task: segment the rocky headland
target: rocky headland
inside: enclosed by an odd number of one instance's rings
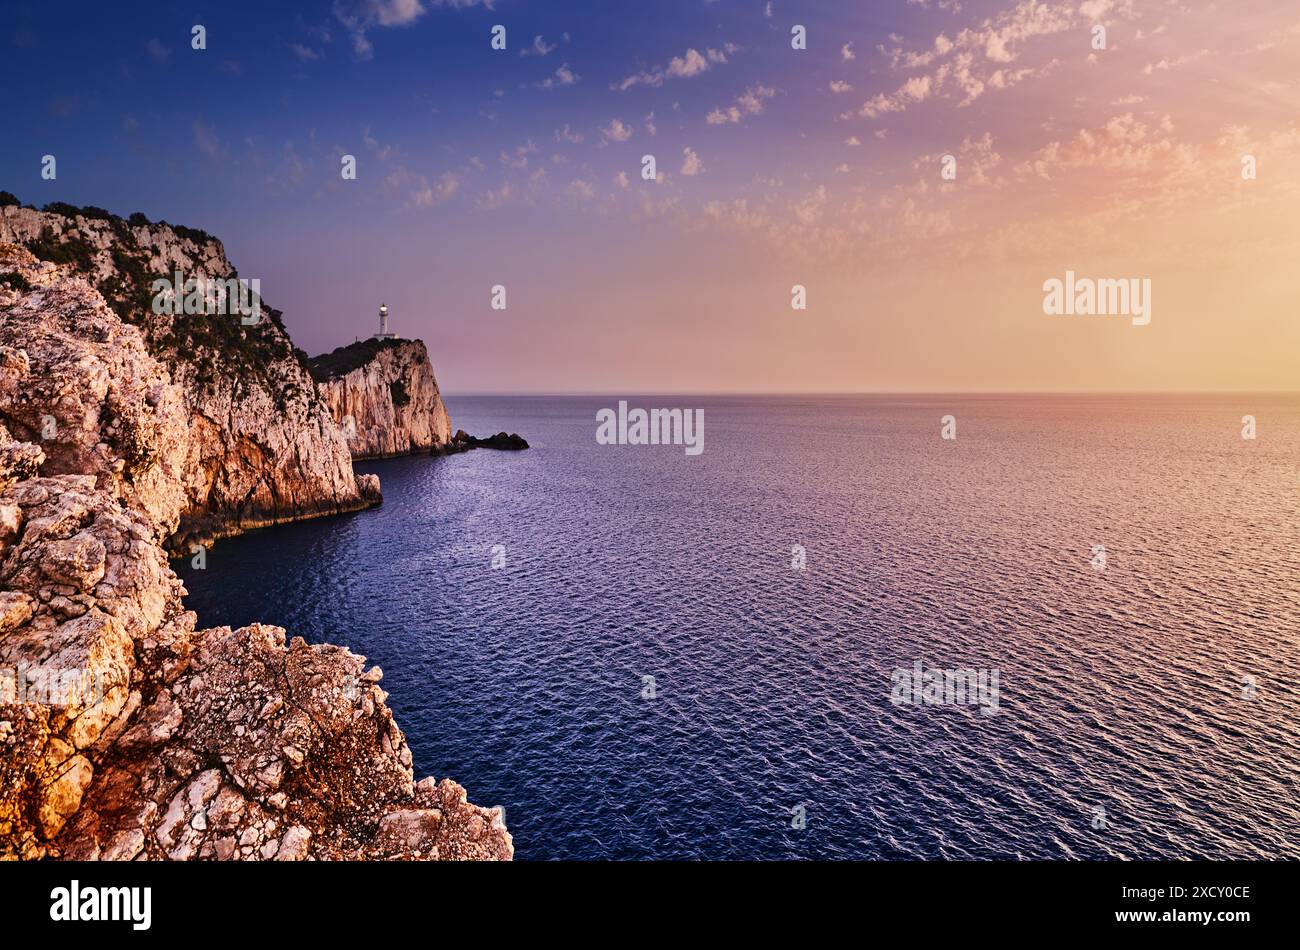
[[[181,271],[226,277],[235,274],[218,241],[200,232],[92,209],[24,208],[0,192],[0,857],[111,859],[509,859],[514,849],[499,810],[473,806],[455,782],[414,779],[410,751],[385,702],[380,671],[341,647],[309,643],[274,626],[198,629],[166,551],[275,522],[362,508],[380,500],[377,478],[352,475],[350,449],[308,367],[272,309],[254,326],[221,315],[175,316],[153,312],[148,293],[153,276]]]
[[[308,366],[335,423],[343,433],[354,459],[383,458],[434,450],[451,440],[451,420],[440,394],[425,345],[419,340],[367,339],[308,360]]]
[[[443,402],[424,343],[418,340],[370,339],[353,343],[307,361],[333,419],[345,436],[354,459],[370,459],[425,453],[444,456],[481,448],[518,451],[529,448],[527,441],[517,434],[500,433],[482,438],[468,435],[463,429],[451,434],[451,420]]]
[[[122,330],[137,329],[140,347],[162,366],[179,393],[188,437],[181,442],[154,442],[160,467],[170,471],[184,497],[173,549],[280,522],[365,508],[380,501],[377,481],[354,476],[349,449],[309,373],[304,355],[293,347],[279,313],[263,301],[258,321],[250,326],[238,317],[156,313],[152,283],[157,277],[223,281],[240,277],[217,239],[201,231],[149,221],[137,214],[125,219],[98,209],[53,205],[42,211],[13,204],[11,196],[0,196],[0,242],[21,245],[41,260],[59,265],[58,279],[42,292],[39,309],[19,304],[0,343],[11,347],[29,338],[31,322],[55,314],[65,323],[97,305],[117,315]],[[60,433],[53,441],[60,446],[79,431],[79,441],[90,442],[96,422],[85,410],[94,400],[70,407],[47,391],[27,399],[28,412],[12,420],[11,432],[23,440],[41,432],[40,416],[54,415]],[[49,471],[79,473],[80,455],[57,448],[49,453]],[[66,347],[76,345],[77,333],[70,333],[53,357],[71,359]],[[32,352],[34,382],[50,375]]]

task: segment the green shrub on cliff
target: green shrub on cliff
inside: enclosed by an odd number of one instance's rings
[[[172,225],[172,230],[180,237],[189,239],[200,245],[210,243],[216,243],[216,238],[207,232],[201,229],[188,227],[181,225]]]
[[[112,308],[124,322],[139,325],[143,324],[152,304],[151,288],[153,276],[148,269],[148,259],[144,255],[132,254],[117,245],[110,250],[116,273],[102,281],[97,288]]]
[[[80,213],[80,209],[75,206],[65,202],[56,201],[47,203],[41,210],[47,213],[52,213],[67,217],[75,217]]]
[[[320,399],[316,388],[293,387],[274,366],[288,360],[309,372],[306,354],[291,345],[281,312],[261,302],[259,324],[245,325],[238,314],[175,315],[161,320],[152,313],[155,279],[174,280],[174,273],[154,274],[149,263],[153,252],[139,245],[132,228],[151,227],[155,232],[170,228],[178,238],[202,245],[219,242],[206,231],[160,221],[155,225],[140,211],[125,219],[98,207],[79,208],[63,202],[51,202],[43,210],[48,213],[106,222],[113,236],[106,250],[97,249],[77,232],[93,233],[103,227],[87,223],[58,235],[48,225],[38,238],[24,242],[37,258],[71,266],[87,277],[111,262],[112,273],[100,280],[96,288],[122,320],[143,330],[150,353],[172,367],[189,366],[196,381],[209,390],[224,381],[233,381],[237,389],[257,385],[271,392],[282,410],[290,400],[305,396],[310,402]],[[210,274],[215,279],[239,278],[233,267],[230,274]],[[15,197],[3,191],[0,200],[18,204]]]
[[[317,382],[323,382],[343,376],[373,360],[382,349],[402,345],[400,340],[377,340],[370,338],[337,348],[329,353],[312,358],[307,361],[307,367]]]
[[[89,272],[93,267],[95,249],[81,238],[64,235],[61,240],[55,236],[52,228],[47,226],[39,238],[28,244],[28,249],[38,258],[60,264],[71,264],[80,272]]]

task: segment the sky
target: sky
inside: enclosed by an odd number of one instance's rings
[[[337,0],[313,3],[6,3],[0,15],[0,78],[7,93],[0,187],[35,205],[58,200],[202,228],[220,237],[242,277],[256,277],[300,347],[314,354],[374,333],[381,300],[397,333],[426,341],[444,392],[1295,391],[1300,360],[1300,8],[1291,0],[904,0],[873,2],[766,0]],[[1044,313],[1045,281],[1081,278],[1150,281],[1150,320]],[[57,179],[40,177],[45,154],[57,157]],[[494,286],[506,287],[506,309],[491,308]],[[192,48],[194,25],[204,26],[206,49]],[[794,286],[805,288],[806,309],[792,308]],[[341,175],[346,155],[356,158],[356,179]],[[504,27],[505,49],[492,48],[494,26]],[[656,175],[643,178],[643,157],[653,155]]]

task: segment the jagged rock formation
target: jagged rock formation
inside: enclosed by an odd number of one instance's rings
[[[40,262],[22,247],[0,244],[0,282],[21,283],[25,293],[0,287],[0,420],[14,433],[40,443],[44,455],[43,474],[87,474],[128,507],[139,512],[165,536],[174,531],[190,498],[200,493],[202,479],[186,469],[190,435],[184,397],[161,365],[146,351],[140,329],[122,323],[88,282],[53,264]]]
[[[122,268],[123,223],[1,207],[5,237],[41,227],[38,250],[91,247],[86,261],[42,262],[21,247],[0,243],[0,858],[510,858],[514,849],[498,810],[479,809],[451,780],[414,782],[409,749],[386,704],[379,671],[339,646],[311,645],[269,625],[198,630],[162,543],[196,524],[221,532],[361,503],[346,448],[297,357],[282,357],[283,334],[237,344],[274,357],[248,373],[203,382],[204,343],[182,358],[148,317],[124,322],[111,273],[93,287],[103,253]],[[179,255],[220,254],[220,244],[133,222],[133,247],[154,249],[169,265]],[[284,400],[283,415],[272,417],[266,400]],[[221,356],[224,366],[241,358],[234,350]],[[291,391],[304,380],[308,394]]]
[[[498,810],[473,807],[455,782],[413,781],[410,752],[385,703],[380,671],[343,648],[286,641],[283,629],[261,625],[194,631],[195,616],[181,605],[182,588],[143,517],[124,508],[90,476],[31,477],[44,459],[39,447],[16,442],[0,427],[0,822],[0,857],[96,859],[510,858],[514,849]]]
[[[180,272],[185,279],[224,280],[238,276],[219,241],[201,231],[148,221],[137,214],[126,220],[96,209],[58,206],[44,212],[18,206],[10,195],[0,195],[0,242],[19,243],[39,259],[60,265],[57,272],[43,271],[36,276],[38,301],[30,306],[27,319],[38,320],[45,314],[70,326],[68,312],[95,309],[96,296],[127,325],[137,329],[144,347],[180,389],[189,428],[184,457],[160,460],[160,467],[183,479],[187,498],[172,548],[186,550],[190,540],[206,540],[273,523],[363,508],[380,501],[376,477],[354,477],[349,450],[306,368],[302,354],[293,348],[278,312],[262,303],[260,322],[246,326],[238,315],[154,313],[152,280]],[[50,450],[47,471],[83,472],[75,452]],[[19,439],[42,439],[26,418],[4,418]],[[33,281],[29,267],[12,260],[0,272],[17,271],[19,284]],[[16,327],[8,336],[13,342],[23,331]],[[15,285],[21,297],[32,292]]]
[[[375,340],[370,338],[311,359],[308,365],[334,420],[344,433],[353,458],[381,458],[437,449],[451,440],[451,421],[439,391],[424,343],[418,340]]]
[[[486,448],[507,451],[519,451],[529,449],[529,443],[516,433],[499,432],[494,435],[482,438],[471,436],[463,430],[457,430],[456,434],[441,450],[441,454],[453,454],[479,448]]]

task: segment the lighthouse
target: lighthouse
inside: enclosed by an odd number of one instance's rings
[[[373,339],[378,340],[398,339],[397,334],[389,332],[388,323],[388,309],[386,304],[381,303],[379,310],[379,332],[374,335]]]

